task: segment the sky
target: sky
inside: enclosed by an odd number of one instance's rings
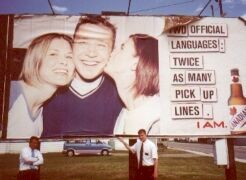
[[[208,2],[209,0],[131,0],[131,4],[130,8],[129,15],[186,15],[195,16],[199,15],[202,10]],[[50,0],[53,9],[55,14],[73,15],[88,14],[101,14],[102,11],[106,11],[121,12],[127,13],[128,9],[129,0]],[[0,14],[52,14],[52,11],[49,5],[49,0],[0,0]],[[223,14],[224,17],[246,17],[246,0],[222,0]],[[213,6],[214,12],[214,16],[219,17],[220,15],[220,11],[217,0],[210,0],[210,3],[200,16],[212,16],[212,10],[211,6]]]

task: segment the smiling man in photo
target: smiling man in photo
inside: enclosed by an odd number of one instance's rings
[[[100,16],[84,16],[86,17],[81,17],[75,29],[73,48],[73,57],[76,70],[75,77],[70,86],[62,90],[47,103],[44,109],[44,124],[43,137],[58,137],[70,135],[112,135],[115,123],[116,120],[122,108],[122,104],[120,100],[113,80],[103,73],[104,68],[108,61],[114,46],[116,32],[115,28],[107,19]]]

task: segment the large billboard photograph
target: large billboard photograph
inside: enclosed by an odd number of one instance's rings
[[[157,35],[161,34],[161,29],[155,27],[155,23],[162,22],[162,18],[147,17],[143,19],[139,17],[127,17],[73,16],[24,16],[15,18],[14,25],[13,50],[18,53],[26,50],[24,58],[15,60],[21,62],[22,66],[16,65],[14,71],[17,75],[11,82],[7,128],[7,139],[27,138],[33,135],[46,138],[70,136],[110,136],[118,134],[136,135],[139,128],[141,127],[154,134],[159,134],[160,108],[159,87],[158,42]]]
[[[136,136],[139,129],[145,129],[148,135],[159,136],[221,136],[246,135],[246,100],[244,96],[246,89],[246,63],[245,59],[246,31],[243,21],[236,18],[217,18],[205,17],[200,19],[192,17],[136,16],[76,16],[24,15],[14,17],[13,28],[13,40],[11,52],[11,65],[10,70],[11,78],[9,94],[7,119],[3,119],[1,127],[5,132],[7,139],[27,139],[33,135],[43,138],[59,138],[79,136]]]

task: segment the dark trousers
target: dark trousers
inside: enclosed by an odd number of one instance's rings
[[[137,172],[137,175],[136,180],[154,180],[153,173],[154,175],[154,166],[143,166],[139,168]]]
[[[19,171],[17,178],[17,180],[39,180],[40,178],[39,170],[33,169],[29,169],[31,170],[27,170]]]

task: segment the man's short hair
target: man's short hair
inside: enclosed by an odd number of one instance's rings
[[[31,141],[35,140],[39,142],[39,138],[36,136],[31,136],[29,140],[29,142],[33,142]]]
[[[116,27],[112,24],[109,22],[109,18],[100,16],[101,15],[88,15],[86,16],[82,16],[79,20],[79,21],[76,26],[73,37],[75,40],[76,34],[80,26],[84,24],[88,24],[101,25],[106,27],[112,31],[113,37],[112,49],[113,51],[116,37]]]
[[[146,130],[144,129],[140,129],[138,132],[139,135],[143,133],[146,135]]]

